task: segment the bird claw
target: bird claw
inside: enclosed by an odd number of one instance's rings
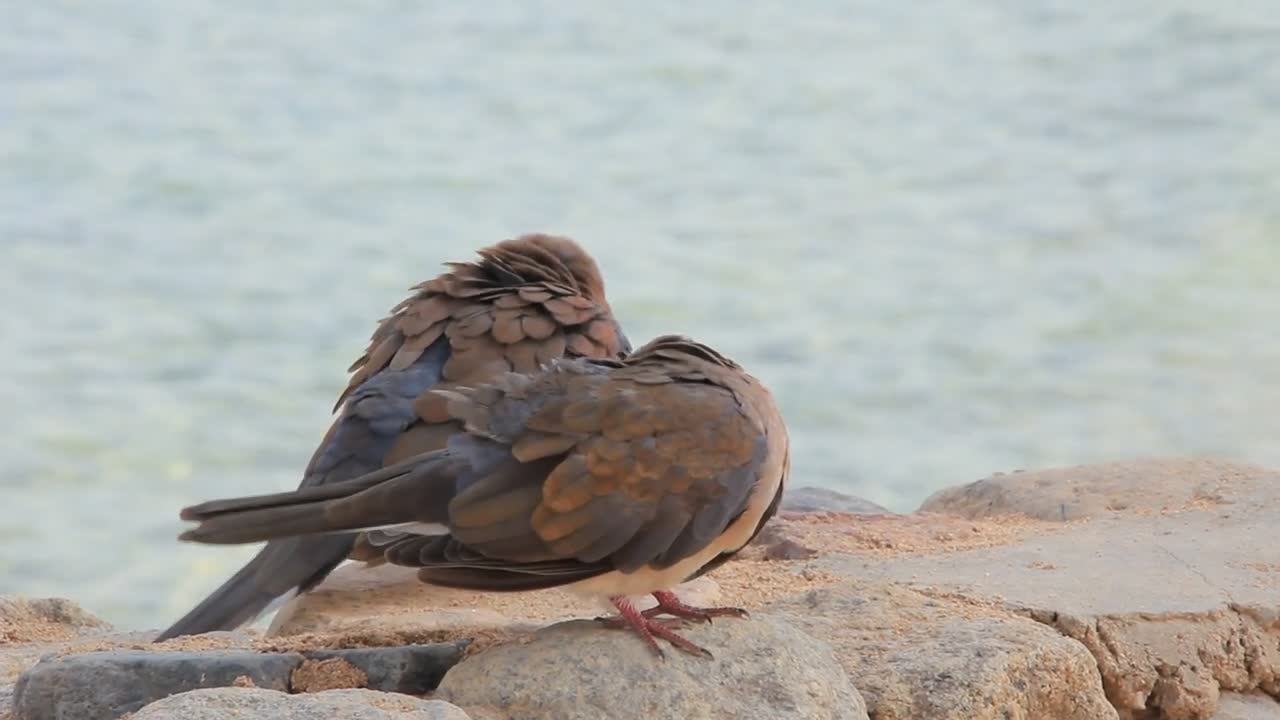
[[[696,656],[701,656],[708,659],[714,659],[713,654],[708,650],[684,637],[675,629],[685,624],[682,620],[659,619],[643,618],[640,624],[632,623],[632,628],[636,630],[661,659],[666,660],[666,654],[657,643],[656,638],[662,638],[678,649]]]
[[[637,610],[628,599],[614,597],[613,602],[619,611],[619,616],[599,617],[595,619],[608,627],[617,629],[628,628],[637,633],[660,659],[665,660],[666,654],[657,643],[657,638],[664,639],[676,648],[691,654],[710,659],[714,658],[711,652],[687,639],[677,632],[677,628],[684,626],[687,619],[682,617],[656,619],[650,614]]]
[[[675,630],[687,626],[688,622],[685,618],[663,618],[657,619],[640,612],[641,617],[646,621],[646,626],[662,626],[669,630]],[[601,616],[594,619],[610,629],[618,629],[632,627],[633,623],[629,618],[623,615]]]
[[[680,600],[675,594],[668,591],[659,591],[652,593],[658,604],[654,607],[641,612],[629,600],[623,597],[612,598],[612,602],[619,611],[619,615],[610,617],[605,616],[597,617],[597,621],[610,628],[629,628],[636,632],[662,660],[667,657],[657,642],[656,638],[662,638],[680,650],[710,659],[714,657],[711,652],[685,638],[676,631],[688,621],[712,622],[713,617],[728,616],[743,618],[750,616],[745,609],[734,607],[698,607],[689,605]],[[667,614],[673,618],[655,618],[661,614]]]
[[[676,610],[665,608],[658,606],[645,611],[644,615],[651,618],[660,614],[665,613],[684,620],[705,622],[711,625],[714,617],[720,617],[725,616],[730,617],[745,618],[749,617],[749,613],[744,609],[735,607],[709,607],[705,608],[695,607],[687,607],[686,609]]]
[[[749,613],[743,608],[726,606],[714,607],[700,607],[689,605],[680,600],[675,594],[668,591],[658,591],[653,594],[659,604],[641,613],[646,617],[651,617],[664,613],[675,617],[711,623],[713,618],[724,616],[743,618],[749,617]]]

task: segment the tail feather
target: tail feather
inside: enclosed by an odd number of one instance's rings
[[[305,592],[349,556],[357,536],[351,531],[409,524],[447,522],[447,507],[454,494],[455,478],[467,468],[466,463],[443,450],[420,455],[403,462],[348,481],[304,488],[291,492],[210,501],[183,510],[182,517],[199,521],[200,525],[183,533],[179,539],[211,544],[233,544],[268,541],[267,545],[241,570],[157,638],[157,642],[181,635],[235,629],[255,619],[279,597],[294,590]]]
[[[198,521],[226,513],[254,509],[294,505],[302,502],[319,501],[344,498],[417,470],[427,462],[446,451],[438,451],[411,457],[401,462],[348,480],[304,487],[291,491],[208,501],[183,508],[180,514],[182,520]]]
[[[287,537],[357,531],[365,528],[366,523],[358,522],[350,526],[331,522],[328,513],[329,506],[324,501],[290,506],[256,509],[220,514],[202,522],[198,527],[185,531],[179,536],[179,540],[209,544],[242,544]],[[373,526],[381,526],[382,523],[373,522]]]
[[[179,536],[181,540],[212,544],[241,544],[289,537],[350,532],[414,523],[440,523],[447,520],[447,505],[452,496],[453,481],[462,462],[444,450],[415,457],[389,479],[371,483],[366,475],[349,481],[272,495],[212,501],[185,515],[200,518],[200,524]]]
[[[155,638],[156,643],[179,636],[233,630],[253,621],[271,606],[277,599],[293,590],[305,590],[342,562],[355,542],[353,534],[315,538],[290,538],[269,543],[249,562],[194,608]]]

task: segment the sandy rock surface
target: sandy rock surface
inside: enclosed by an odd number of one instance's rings
[[[46,598],[26,599],[12,596],[0,595],[0,646],[34,642],[46,643],[72,639],[93,632],[111,630],[110,625],[89,613],[72,601],[60,598]]]
[[[945,513],[974,519],[1020,514],[1039,519],[1066,522],[1118,512],[1141,514],[1182,510],[1272,499],[1280,492],[1280,473],[1257,466],[1207,458],[1151,458],[1132,461],[996,474],[975,482],[938,491],[924,501],[919,511]]]
[[[11,684],[19,674],[35,663],[41,655],[72,645],[79,639],[101,637],[111,633],[111,625],[89,613],[72,601],[59,598],[39,598],[29,599],[0,595],[0,684]]]
[[[389,672],[406,658],[336,652],[466,640],[440,683],[473,720],[502,720],[570,710],[567,698],[606,704],[616,697],[648,708],[648,717],[702,717],[752,696],[783,716],[802,706],[815,717],[860,717],[862,699],[875,720],[915,717],[1032,720],[1091,718],[1129,720],[1280,720],[1280,620],[1280,546],[1269,540],[1280,525],[1280,474],[1254,466],[1204,459],[1165,459],[1009,473],[937,493],[913,514],[878,512],[821,492],[796,494],[750,548],[708,576],[676,589],[688,603],[738,605],[753,611],[750,620],[721,619],[686,631],[717,654],[714,662],[670,652],[667,662],[656,662],[637,638],[585,621],[613,610],[560,591],[489,595],[424,587],[411,569],[344,565],[310,595],[297,599],[278,614],[267,637],[253,633],[215,634],[150,646],[148,633],[117,633],[66,601],[0,600],[0,718],[4,718],[4,687],[43,656],[66,657],[93,651],[195,652],[208,659],[221,650],[291,654],[298,659],[286,682],[295,693],[365,686],[422,694],[432,683],[413,685],[417,671]],[[831,693],[812,690],[815,676]]]
[[[1117,716],[1107,701],[1096,665],[1086,649],[1045,626],[986,605],[929,596],[904,587],[854,582],[815,590],[772,604],[768,610],[815,637],[822,637],[833,646],[850,678],[854,679],[877,720],[1043,720],[1100,720]]]
[[[469,637],[479,634],[486,641],[494,636],[524,636],[552,622],[612,614],[613,606],[555,589],[514,594],[486,594],[425,585],[418,580],[415,569],[386,565],[371,568],[357,563],[348,563],[336,569],[312,592],[289,601],[275,616],[266,634],[278,638],[307,633],[330,634],[366,634],[376,630],[389,636],[418,637],[425,631],[437,631],[436,638]],[[720,592],[715,581],[705,576],[682,586],[676,591],[689,602],[714,603]],[[651,597],[636,601],[641,608],[655,604]]]
[[[1089,517],[1055,525],[1001,545],[956,552],[909,552],[890,562],[865,554],[832,554],[814,561],[814,566],[834,573],[997,605],[1045,624],[1088,649],[1097,663],[1108,698],[1123,716],[1179,719],[1210,718],[1223,691],[1280,693],[1280,544],[1259,541],[1280,525],[1280,476],[1249,466],[1213,461],[1168,461],[1007,475],[999,479],[1004,506],[1039,511],[1035,493],[1069,495],[1073,486],[1090,488]],[[1145,487],[1155,499],[1140,502]],[[967,503],[958,511],[977,515]],[[1007,517],[1009,523],[1029,521]]]

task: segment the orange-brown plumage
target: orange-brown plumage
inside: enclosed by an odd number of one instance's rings
[[[442,400],[444,414],[463,425],[444,450],[412,456],[372,481],[356,479],[345,497],[310,495],[304,490],[289,496],[218,501],[187,509],[186,516],[202,523],[183,537],[202,542],[246,542],[304,532],[326,532],[408,522],[442,524],[445,534],[383,537],[376,544],[389,562],[418,568],[424,582],[478,590],[511,591],[559,586],[609,597],[650,642],[656,633],[689,650],[687,642],[631,610],[624,596],[653,593],[670,612],[702,614],[675,601],[667,589],[709,570],[743,547],[775,512],[789,468],[788,435],[771,393],[741,367],[706,346],[678,336],[662,336],[619,361],[562,360],[534,373],[507,373],[491,382],[430,391]]]
[[[462,425],[448,414],[443,398],[427,391],[489,381],[509,372],[527,373],[561,357],[612,358],[631,350],[606,298],[603,279],[593,258],[572,239],[544,234],[529,234],[480,249],[477,262],[449,262],[447,272],[413,287],[413,293],[378,323],[363,354],[349,367],[350,379],[334,406],[339,413],[308,463],[300,488],[311,488],[352,479],[419,454],[442,448]],[[383,552],[369,545],[369,537],[343,534],[316,538],[291,538],[270,544],[222,587],[156,639],[234,628],[252,619],[275,599],[292,590],[305,591],[317,583],[345,557],[382,563]],[[383,532],[384,541],[396,534]]]

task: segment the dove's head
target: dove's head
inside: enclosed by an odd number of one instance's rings
[[[569,237],[539,233],[531,233],[503,242],[500,246],[507,246],[518,253],[521,246],[535,249],[526,253],[536,260],[539,251],[547,253],[566,269],[584,296],[601,305],[608,306],[603,277],[595,260],[582,246]]]
[[[603,277],[595,260],[579,243],[569,237],[544,233],[529,233],[500,243],[495,247],[498,251],[520,256],[540,267],[538,279],[570,286],[601,310],[611,324],[615,337],[606,343],[617,349],[618,356],[624,356],[632,352],[632,346],[613,313],[607,298]]]

